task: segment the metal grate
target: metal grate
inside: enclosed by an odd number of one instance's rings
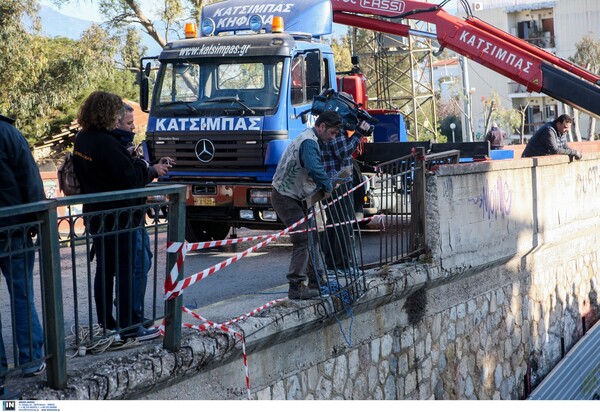
[[[582,337],[572,349],[537,387],[531,394],[528,399],[537,400],[600,400],[600,322],[596,324],[588,333]]]

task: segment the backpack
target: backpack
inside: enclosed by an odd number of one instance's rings
[[[59,188],[64,194],[66,196],[81,194],[81,186],[79,181],[75,173],[73,161],[73,154],[70,152],[66,152],[62,165],[58,168],[58,180]]]

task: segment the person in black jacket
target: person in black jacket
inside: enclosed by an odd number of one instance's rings
[[[492,150],[498,150],[503,149],[505,138],[506,140],[506,134],[503,130],[499,128],[496,122],[493,122],[492,125],[485,138],[486,141],[490,142],[490,146]]]
[[[144,200],[115,200],[99,203],[87,203],[82,206],[86,221],[86,225],[93,236],[93,243],[97,263],[94,284],[94,294],[98,322],[105,328],[109,330],[129,328],[122,335],[127,338],[134,337],[141,341],[160,336],[158,329],[147,329],[142,326],[131,328],[143,321],[133,306],[133,298],[135,291],[132,286],[132,253],[134,249],[134,238],[135,228],[143,226],[143,217],[140,211],[132,207],[139,206]],[[85,101],[78,112],[78,121],[82,129],[76,136],[73,154],[74,168],[81,185],[82,194],[132,189],[144,187],[151,179],[148,163],[141,159],[132,157],[121,143],[119,136],[113,132],[120,116],[123,105],[122,99],[116,95],[101,91],[94,91]],[[116,279],[117,320],[112,313],[113,292]],[[167,165],[156,165],[161,174],[166,173]]]
[[[522,157],[529,157],[559,154],[569,155],[580,161],[582,156],[581,152],[570,148],[567,143],[567,138],[568,132],[572,123],[572,118],[566,114],[562,114],[555,121],[549,122],[539,129],[535,133],[528,142],[525,149],[522,154]]]
[[[144,299],[147,283],[148,273],[151,267],[153,255],[151,249],[150,238],[147,229],[143,227],[135,231],[135,241],[133,277],[134,296],[133,300],[134,310],[137,311],[140,318],[144,318]],[[135,135],[134,110],[131,105],[124,103],[116,127],[113,131],[119,138],[120,143],[125,147],[132,157],[139,157],[134,142]],[[154,164],[149,166],[149,177],[151,180],[162,175],[166,172],[165,165],[167,168],[176,163],[173,158],[167,157],[163,157]],[[148,321],[144,320],[144,326],[153,322],[150,320]]]
[[[27,225],[36,217],[21,214],[0,219],[0,269],[6,280],[11,302],[14,336],[18,349],[18,365],[24,365],[23,372],[25,376],[37,375],[45,371],[46,365],[43,361],[43,330],[34,304],[33,271],[36,253],[33,248],[33,227]],[[26,140],[22,134],[12,125],[13,120],[0,115],[0,207],[16,206],[43,200],[46,198],[41,177]],[[8,364],[3,340],[0,333],[0,399],[15,399],[15,395],[4,389],[4,379]],[[5,318],[11,319],[11,314],[4,314]]]

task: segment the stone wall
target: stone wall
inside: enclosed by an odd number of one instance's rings
[[[293,374],[256,392],[256,398],[263,399],[523,399],[550,371],[583,334],[582,316],[586,318],[587,328],[599,318],[597,297],[600,274],[597,270],[600,252],[576,256],[559,266],[532,277],[526,274],[510,273],[500,268],[493,268],[461,280],[429,289],[416,300],[417,305],[425,302],[426,314],[415,323],[410,323],[410,297],[405,302],[402,313],[398,313],[396,304],[381,310],[397,320],[396,326],[385,334],[360,343],[325,361]],[[490,278],[496,278],[498,282],[490,283]]]

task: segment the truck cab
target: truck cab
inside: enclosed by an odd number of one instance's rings
[[[311,116],[301,115],[310,109],[314,97],[324,89],[337,88],[332,49],[320,40],[323,35],[331,33],[332,15],[330,1],[312,0],[306,2],[254,5],[241,1],[228,1],[203,7],[202,35],[168,43],[158,57],[158,72],[148,109],[150,113],[145,142],[147,158],[152,162],[169,155],[176,162],[160,182],[184,184],[188,186],[186,209],[186,239],[191,242],[223,239],[231,227],[276,228],[282,227],[270,204],[271,182],[279,159],[289,142],[314,121]],[[142,81],[141,102],[148,101],[147,81]]]

